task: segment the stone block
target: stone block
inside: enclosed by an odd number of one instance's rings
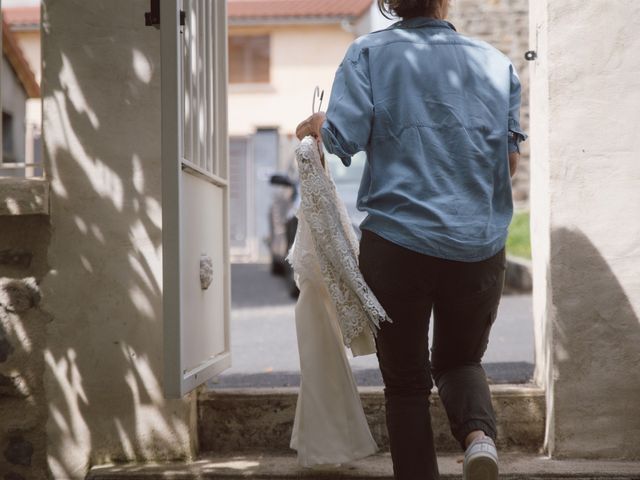
[[[4,309],[8,312],[22,313],[38,305],[40,301],[40,292],[34,278],[28,278],[20,280],[9,278],[0,278],[0,308]]]
[[[10,396],[0,396],[0,444],[7,435],[23,432],[30,432],[40,429],[44,432],[44,426],[43,424],[46,420],[46,411],[41,401],[37,403],[30,401],[30,397],[15,395]]]
[[[507,256],[507,267],[505,277],[505,291],[514,292],[531,292],[533,287],[532,274],[532,268],[531,261],[521,258],[511,256]]]
[[[5,397],[16,397],[23,398],[28,396],[29,388],[24,378],[20,375],[5,375],[0,372],[0,398]]]
[[[8,265],[19,268],[24,269],[28,269],[31,264],[32,259],[33,255],[29,250],[21,248],[15,248],[13,249],[8,249],[0,250],[0,265]]]
[[[3,479],[6,480],[26,480],[26,477],[16,472],[7,472],[9,473],[5,473]]]
[[[205,452],[257,451],[262,450],[288,451],[297,398],[297,388],[273,389],[216,390],[202,394],[198,401],[198,424],[200,451]],[[522,450],[537,452],[543,443],[545,410],[543,390],[529,386],[492,386],[492,396],[498,419],[498,445],[501,449]],[[384,396],[380,387],[366,387],[360,389],[361,400],[373,437],[382,451],[388,450],[388,437],[385,421]],[[437,394],[431,396],[431,411],[434,436],[439,452],[459,451],[459,446],[451,434],[446,414]]]
[[[1,323],[0,324],[0,363],[7,361],[8,357],[13,353],[14,349],[7,336]]]
[[[47,412],[43,383],[44,365],[44,348],[46,344],[46,324],[50,317],[38,308],[40,303],[40,292],[34,278],[19,279],[0,277],[0,472],[4,473],[4,478],[46,479],[45,433]]]
[[[48,242],[51,234],[51,226],[49,217],[45,215],[0,215],[0,277],[18,278],[33,277],[39,282],[49,270],[47,259]]]
[[[0,216],[9,215],[34,215],[38,214],[49,215],[49,192],[50,186],[48,181],[44,179],[22,178],[0,178]]]
[[[34,452],[33,444],[21,435],[10,435],[7,441],[7,445],[3,452],[4,458],[10,463],[14,465],[31,466],[32,456]]]

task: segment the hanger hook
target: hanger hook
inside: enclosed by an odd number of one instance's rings
[[[324,90],[320,90],[319,86],[316,86],[313,93],[312,108],[312,114],[314,114],[320,111],[321,109],[324,94]],[[319,99],[318,109],[317,112],[315,108],[316,104],[316,99]]]

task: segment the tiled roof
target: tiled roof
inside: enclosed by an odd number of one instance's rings
[[[2,49],[4,55],[15,72],[29,98],[36,98],[40,97],[40,89],[36,79],[26,60],[20,47],[14,35],[10,30],[8,24],[3,17],[2,24]]]
[[[228,0],[228,15],[231,21],[238,21],[262,18],[266,20],[285,19],[333,18],[337,19],[348,18],[357,18],[364,14],[372,4],[372,0]]]
[[[3,19],[14,29],[20,29],[26,27],[37,27],[39,30],[40,18],[40,6],[34,6],[32,7],[8,7],[2,9]]]

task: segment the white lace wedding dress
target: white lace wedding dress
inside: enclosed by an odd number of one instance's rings
[[[293,266],[295,279],[300,291],[295,313],[301,373],[301,382],[290,447],[297,450],[299,465],[308,466],[346,463],[376,453],[377,446],[371,435],[344,347],[350,347],[354,356],[375,353],[374,335],[381,322],[390,320],[362,277],[357,265],[358,243],[345,208],[338,196],[329,171],[322,166],[318,149],[313,138],[305,137],[296,151],[296,158],[299,165],[301,205],[297,214],[298,225],[294,244],[287,258]]]

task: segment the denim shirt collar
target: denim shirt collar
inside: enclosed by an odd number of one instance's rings
[[[457,31],[454,25],[448,21],[444,20],[427,17],[412,17],[414,18],[404,19],[393,24],[392,24],[390,28],[418,28],[422,27],[443,28],[447,28],[452,30]]]

